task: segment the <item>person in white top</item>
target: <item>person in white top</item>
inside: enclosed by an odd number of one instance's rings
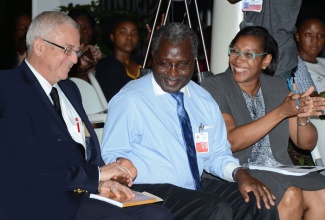
[[[316,87],[316,88],[320,95],[325,95],[324,90],[325,92],[325,58],[318,57],[319,53],[321,52],[324,47],[325,39],[325,23],[318,18],[307,18],[300,22],[299,21],[297,32],[295,33],[295,37],[297,42],[298,48],[298,54],[305,63],[310,73]]]

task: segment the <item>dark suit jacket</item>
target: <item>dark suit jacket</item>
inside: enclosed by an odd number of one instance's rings
[[[62,80],[58,84],[85,124],[91,135],[89,146],[91,157],[85,161],[77,143],[73,140],[63,122],[55,111],[52,104],[39,83],[24,61],[20,66],[12,70],[0,71],[0,191],[0,204],[6,211],[9,219],[77,219],[78,208],[83,194],[74,193],[74,189],[80,189],[95,193],[98,188],[99,175],[98,166],[104,165],[100,152],[99,144],[95,133],[82,106],[81,97],[77,87],[71,80]]]

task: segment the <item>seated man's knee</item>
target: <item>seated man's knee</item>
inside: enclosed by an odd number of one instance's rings
[[[256,195],[252,192],[248,192],[249,198],[249,202],[247,202],[245,206],[243,206],[241,210],[239,210],[235,213],[234,213],[236,218],[233,219],[254,219],[273,220],[278,220],[279,218],[278,210],[275,204],[273,207],[271,204],[269,209],[267,209],[262,198],[261,199],[261,209],[258,209],[257,204]]]
[[[219,201],[211,201],[211,205],[208,211],[209,212],[206,212],[207,219],[216,219],[217,216],[218,218],[219,219],[232,219],[233,213],[233,211],[231,205],[227,201],[223,200],[222,201],[218,200]]]

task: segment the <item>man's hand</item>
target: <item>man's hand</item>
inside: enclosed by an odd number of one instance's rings
[[[99,195],[102,196],[109,198],[116,197],[121,198],[119,197],[134,198],[135,196],[131,189],[115,181],[107,180],[109,181],[100,182],[98,186]]]
[[[123,166],[129,170],[131,174],[131,176],[133,179],[134,180],[137,175],[137,170],[131,161],[125,158],[117,158],[116,161],[116,163]]]
[[[101,170],[100,177],[100,181],[103,182],[110,180],[114,180],[118,181],[118,182],[128,186],[131,187],[133,183],[133,177],[132,179],[133,174],[124,166],[117,163],[111,163],[104,166],[100,167],[100,172]]]
[[[249,202],[249,198],[248,194],[249,192],[253,192],[256,198],[258,208],[261,209],[261,199],[263,199],[266,208],[270,210],[270,205],[274,206],[275,205],[274,200],[276,199],[275,197],[267,187],[262,183],[256,179],[251,176],[250,175],[246,170],[242,169],[241,169],[236,172],[236,177],[238,181],[238,187],[241,193],[244,198],[245,202]]]

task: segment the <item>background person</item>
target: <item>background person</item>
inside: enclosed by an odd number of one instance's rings
[[[200,84],[210,92],[219,105],[225,122],[229,140],[234,156],[238,158],[243,166],[260,165],[273,167],[280,165],[293,165],[287,151],[289,135],[296,146],[305,150],[311,150],[315,147],[317,139],[317,131],[313,124],[309,122],[308,116],[321,114],[315,110],[325,109],[325,99],[320,97],[311,98],[312,86],[302,97],[289,93],[287,84],[281,77],[273,76],[276,66],[278,48],[276,42],[265,28],[257,26],[243,28],[231,42],[229,48],[229,63],[231,70],[208,78]],[[280,174],[266,171],[250,170],[251,174],[269,187],[275,195],[280,219],[322,219],[325,214],[325,210],[322,205],[325,200],[325,177],[318,173],[311,173],[300,177]],[[298,97],[302,106],[296,109]]]
[[[248,26],[261,26],[267,29],[278,44],[279,52],[276,71],[275,70],[275,75],[279,75],[285,78],[290,78],[294,76],[297,87],[297,93],[304,93],[309,87],[313,86],[315,87],[306,67],[302,61],[297,56],[297,48],[294,37],[294,33],[296,32],[296,26],[295,26],[302,2],[302,0],[263,0],[262,12],[248,11],[244,11],[244,19],[240,25],[241,29]],[[235,3],[242,0],[227,0],[231,3]],[[315,95],[318,93],[316,92],[311,95]],[[254,1],[250,1],[252,4]]]
[[[13,37],[15,48],[17,58],[16,63],[17,65],[21,64],[22,60],[26,57],[26,50],[27,52],[26,43],[26,34],[29,27],[32,21],[31,16],[30,14],[26,13],[19,13],[21,14],[17,14],[14,20],[14,30],[12,35]]]
[[[76,65],[72,67],[69,73],[69,77],[77,77],[83,79],[89,83],[88,73],[94,70],[98,61],[103,58],[103,54],[100,49],[96,45],[96,37],[95,29],[96,23],[94,19],[86,10],[82,9],[74,9],[69,11],[68,15],[76,21],[80,26],[80,41],[81,47],[80,49],[83,53],[79,59]]]
[[[108,101],[126,84],[130,81],[140,77],[140,70],[143,60],[143,58],[134,54],[139,42],[139,31],[135,20],[128,16],[118,14],[108,19],[104,32],[105,39],[113,45],[113,53],[100,61],[96,67],[96,77],[100,85],[107,100]]]
[[[26,44],[25,39],[26,33],[30,24],[32,20],[30,14],[22,12],[19,12],[14,15],[12,19],[8,19],[9,31],[1,34],[0,47],[2,50],[3,55],[1,56],[0,69],[4,70],[5,69],[10,69],[14,68],[20,64],[26,55]]]
[[[325,24],[321,19],[317,18],[309,17],[299,22],[297,32],[295,33],[295,37],[297,42],[298,48],[298,53],[299,57],[303,60],[307,67],[310,74],[319,93],[324,93],[325,89],[325,58],[318,57],[324,47],[325,39]]]

